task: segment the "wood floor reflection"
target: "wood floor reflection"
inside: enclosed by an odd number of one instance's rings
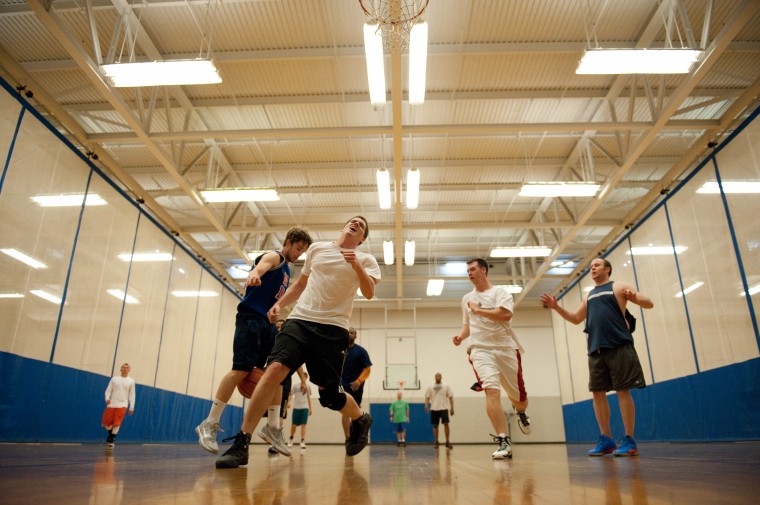
[[[476,505],[507,504],[689,504],[744,504],[760,502],[760,443],[730,444],[640,444],[641,455],[636,458],[590,458],[585,455],[586,446],[555,444],[526,444],[515,446],[513,460],[491,461],[491,445],[462,445],[450,450],[414,445],[404,448],[379,445],[371,446],[354,458],[345,457],[341,446],[310,446],[304,451],[294,448],[293,457],[268,456],[263,445],[252,446],[249,466],[233,470],[216,470],[213,458],[194,445],[120,445],[110,454],[100,446],[0,444],[0,504],[100,504],[109,505],[144,504],[287,505],[472,504]]]

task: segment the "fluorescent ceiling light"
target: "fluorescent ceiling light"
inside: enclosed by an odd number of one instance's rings
[[[124,293],[123,291],[116,289],[107,289],[107,293],[128,304],[139,304],[138,300],[132,296]]]
[[[415,255],[415,241],[405,241],[405,248],[404,261],[406,266],[410,266],[414,265]]]
[[[221,83],[222,80],[213,61],[209,59],[193,59],[191,60],[171,60],[144,62],[118,63],[104,65],[100,67],[103,73],[115,87],[129,87],[179,85],[214,84]]]
[[[499,258],[512,257],[546,257],[550,255],[552,250],[551,248],[542,246],[530,246],[528,247],[499,247],[492,249],[490,256]]]
[[[426,292],[427,296],[441,296],[444,285],[445,279],[429,279]]]
[[[390,176],[388,171],[384,169],[380,170],[377,170],[376,174],[379,200],[379,205],[381,209],[390,209],[391,205]]]
[[[653,246],[638,246],[632,247],[626,254],[635,256],[640,255],[664,255],[679,254],[687,250],[688,246]]]
[[[151,262],[170,261],[174,258],[171,253],[166,253],[157,252],[153,253],[122,253],[117,256],[120,260],[127,262]]]
[[[752,296],[760,292],[760,283],[759,283],[755,285],[751,287],[750,287],[748,291],[750,296]],[[746,294],[743,290],[740,294],[740,296],[746,296]]]
[[[755,180],[751,181],[743,181],[734,180],[730,181],[722,181],[721,183],[724,193],[728,194],[729,193],[739,194],[743,193],[748,194],[760,193],[760,181]],[[706,181],[695,193],[706,194],[716,194],[720,193],[720,188],[717,181]]]
[[[523,291],[523,287],[519,285],[502,285],[509,293],[514,294],[518,294],[522,292]]]
[[[382,35],[378,25],[372,24],[365,24],[363,29],[364,33],[364,41],[370,99],[371,105],[384,105],[386,102],[386,88],[384,68],[384,60]]]
[[[24,253],[12,248],[4,248],[0,250],[0,251],[9,256],[17,260],[22,262],[35,269],[44,269],[49,267],[40,261]]]
[[[251,268],[246,265],[233,265],[229,267],[228,266],[227,270],[231,277],[236,280],[247,278],[247,277]]]
[[[689,49],[591,49],[585,51],[575,74],[669,74],[688,73],[692,65],[699,57],[702,51]]]
[[[394,250],[392,241],[383,241],[383,249],[384,263],[387,265],[392,265],[394,261]]]
[[[93,206],[106,205],[107,202],[101,198],[98,194],[87,194],[85,199],[85,194],[62,194],[58,195],[42,195],[32,196],[31,198],[34,202],[43,207],[67,207],[71,206],[80,208],[84,200],[86,206]]]
[[[441,273],[448,275],[467,275],[467,263],[463,261],[451,261],[443,264],[441,268]]]
[[[187,290],[176,290],[171,292],[172,296],[179,297],[213,297],[218,296],[218,293],[214,291],[209,291]]]
[[[250,188],[242,187],[240,188],[212,189],[207,189],[199,191],[204,200],[209,203],[230,202],[269,201],[276,201],[281,199],[275,189],[269,188]]]
[[[687,294],[697,289],[703,285],[705,283],[701,282],[696,282],[682,291],[676,294],[675,297],[682,297]]]
[[[43,290],[30,290],[30,293],[43,299],[52,302],[52,303],[60,305],[62,301],[62,299],[58,297]]]
[[[418,206],[419,196],[420,174],[419,169],[410,169],[407,173],[407,209],[416,209]]]
[[[6,292],[4,293],[0,293],[0,299],[2,299],[23,298],[25,296],[21,293],[15,292]]]
[[[425,22],[418,22],[412,28],[410,32],[409,51],[409,103],[414,105],[423,104],[425,97],[426,75],[427,45],[428,47],[428,24]]]
[[[522,185],[519,195],[525,197],[590,197],[596,195],[601,185],[595,183],[575,182],[529,182]]]

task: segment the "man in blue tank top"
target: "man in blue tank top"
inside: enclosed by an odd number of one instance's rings
[[[195,430],[202,448],[213,454],[218,454],[217,434],[220,428],[219,421],[224,408],[238,385],[254,367],[264,369],[268,355],[272,349],[277,330],[267,317],[267,312],[285,292],[289,286],[290,274],[289,263],[295,262],[311,245],[312,239],[305,230],[294,228],[288,231],[282,250],[265,253],[255,259],[254,264],[245,282],[246,289],[245,296],[238,306],[233,344],[233,360],[232,369],[224,376],[219,384],[208,417]],[[281,431],[279,424],[282,389],[278,389],[271,402],[268,413],[270,432]],[[283,440],[281,447],[274,448],[288,450]]]
[[[590,264],[590,275],[596,286],[588,293],[575,313],[571,313],[558,304],[555,297],[543,294],[541,300],[545,307],[553,309],[564,319],[574,324],[586,321],[589,371],[589,389],[593,394],[593,403],[595,415],[601,433],[596,447],[587,453],[591,456],[601,456],[611,453],[616,456],[635,456],[639,453],[634,439],[635,407],[630,389],[645,387],[645,378],[634,345],[632,335],[625,317],[627,301],[648,309],[653,307],[653,301],[628,284],[610,281],[612,266],[606,259],[596,258]],[[611,436],[610,419],[610,410],[606,392],[616,390],[626,435],[618,448]]]

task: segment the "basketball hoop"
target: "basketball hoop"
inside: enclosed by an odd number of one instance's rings
[[[382,33],[384,49],[389,52],[403,53],[408,46],[411,29],[428,6],[429,0],[358,0],[370,24],[376,24]]]

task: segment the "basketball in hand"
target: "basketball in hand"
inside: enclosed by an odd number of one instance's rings
[[[241,395],[246,398],[250,399],[257,384],[264,373],[263,369],[257,368],[253,368],[243,379],[237,386],[237,388]]]

